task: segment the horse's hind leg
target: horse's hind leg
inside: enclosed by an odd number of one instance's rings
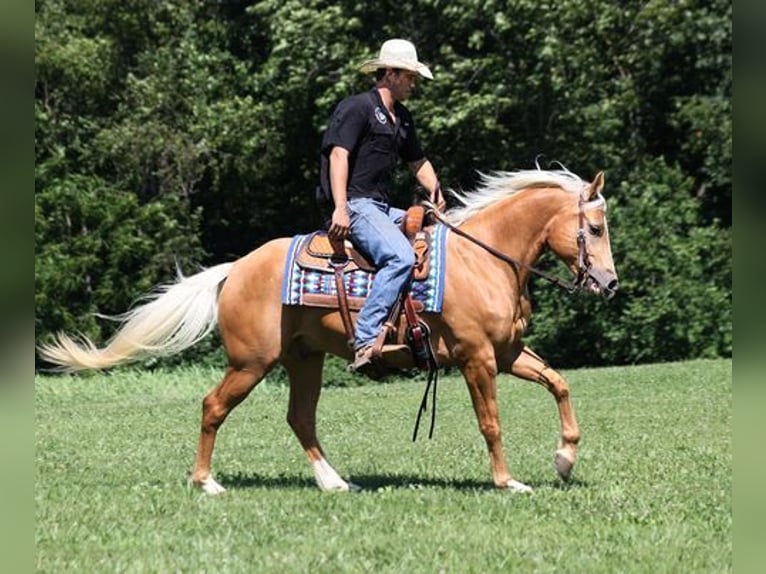
[[[269,370],[270,366],[262,369],[250,369],[229,367],[220,384],[207,394],[203,400],[203,410],[199,442],[193,470],[190,482],[209,494],[218,494],[225,490],[211,475],[211,461],[218,429],[234,407],[241,403]]]
[[[322,491],[349,491],[355,487],[343,480],[327,461],[316,434],[316,412],[322,384],[322,370],[325,354],[321,352],[312,352],[293,349],[282,361],[290,380],[290,391],[287,421],[301,444],[312,466],[317,484]]]
[[[561,424],[561,434],[560,441],[555,458],[555,467],[560,477],[564,480],[568,480],[576,460],[578,444],[581,436],[570,397],[569,386],[566,380],[557,372],[548,366],[546,362],[528,347],[524,346],[520,353],[510,366],[510,372],[517,377],[541,384],[553,395],[557,403]]]

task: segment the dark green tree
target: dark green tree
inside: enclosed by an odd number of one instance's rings
[[[539,350],[563,366],[676,359],[731,353],[731,0],[626,1],[420,0],[412,3],[298,0],[202,3],[179,0],[36,0],[35,35],[36,326],[38,339],[59,328],[82,330],[93,336],[108,335],[109,324],[96,324],[91,314],[122,312],[150,286],[173,278],[176,263],[185,271],[240,256],[273,237],[308,231],[320,224],[313,203],[321,135],[333,108],[343,97],[371,86],[371,78],[358,73],[355,65],[373,55],[385,38],[409,37],[435,72],[435,82],[422,82],[409,105],[417,120],[421,139],[445,186],[469,189],[477,183],[477,172],[563,165],[587,179],[605,169],[616,264],[624,289],[611,303],[585,299],[572,300],[534,286],[536,308],[532,336]],[[397,181],[397,195],[406,201],[413,196],[414,179],[403,170]]]

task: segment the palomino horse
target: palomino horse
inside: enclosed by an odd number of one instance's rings
[[[506,372],[544,386],[556,398],[562,430],[555,456],[555,470],[566,481],[574,467],[580,435],[566,380],[521,341],[532,310],[525,290],[534,264],[547,247],[579,278],[573,287],[583,287],[594,293],[611,296],[618,287],[606,222],[602,172],[589,184],[566,170],[533,170],[487,175],[475,193],[457,195],[463,205],[448,211],[442,219],[453,227],[446,240],[446,273],[442,313],[424,313],[440,366],[457,366],[465,377],[481,432],[487,444],[495,486],[528,493],[532,488],[514,479],[504,458],[496,394],[496,375]],[[316,413],[324,358],[327,352],[350,360],[351,354],[339,312],[333,309],[283,305],[280,296],[289,238],[274,239],[234,262],[221,264],[158,289],[147,302],[122,315],[122,327],[104,348],[98,348],[88,339],[76,341],[62,334],[39,350],[44,358],[69,370],[103,369],[141,357],[167,355],[190,347],[218,324],[228,358],[228,367],[222,381],[204,397],[199,443],[190,482],[213,495],[225,489],[212,477],[211,462],[217,432],[224,420],[279,361],[285,368],[290,381],[287,421],[303,447],[321,490],[345,491],[353,487],[328,463],[316,433]]]

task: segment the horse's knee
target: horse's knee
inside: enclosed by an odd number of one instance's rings
[[[558,402],[569,400],[570,396],[570,390],[568,382],[557,372],[547,367],[541,374],[541,381],[555,397]]]
[[[286,421],[297,437],[304,437],[312,435],[315,431],[315,423],[313,418],[308,418],[290,410],[289,410],[286,417]]]
[[[204,397],[202,403],[202,425],[204,430],[216,430],[224,421],[229,411],[213,391]]]
[[[238,370],[230,368],[221,383],[207,394],[202,401],[203,417],[203,426],[214,429],[221,425],[231,411],[245,399],[254,387],[261,379],[266,369],[255,371],[242,369]]]
[[[501,435],[501,429],[498,421],[487,420],[489,421],[480,421],[479,426],[480,431],[485,438],[486,442],[491,442],[495,441],[499,439]]]
[[[295,433],[298,434],[302,431],[303,427],[301,419],[297,415],[291,411],[288,411],[286,418],[286,422]]]
[[[570,391],[568,383],[562,379],[560,383],[554,386],[553,392],[559,402],[571,399],[570,398]]]

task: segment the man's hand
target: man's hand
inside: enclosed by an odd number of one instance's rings
[[[338,241],[344,240],[348,237],[350,225],[350,218],[347,209],[344,205],[343,207],[336,207],[333,212],[330,226],[328,230],[328,235],[331,240]]]
[[[432,204],[436,207],[438,211],[443,211],[446,207],[446,203],[442,194],[438,178],[432,165],[428,159],[424,158],[418,161],[412,162],[409,165],[419,184],[426,190],[430,190],[429,199]]]

